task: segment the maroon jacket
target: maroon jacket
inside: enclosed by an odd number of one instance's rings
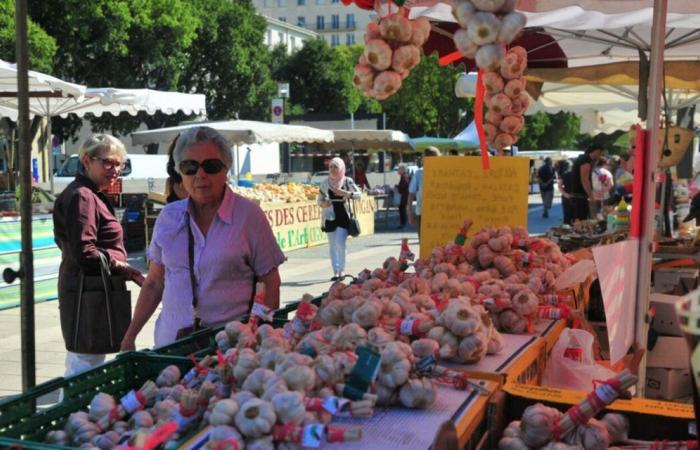
[[[62,252],[62,260],[59,271],[59,297],[68,280],[77,280],[81,267],[87,275],[96,275],[100,273],[100,261],[98,252],[105,254],[113,268],[115,260],[126,261],[127,254],[123,243],[124,239],[122,226],[115,216],[113,207],[104,193],[100,192],[90,179],[79,174],[56,199],[53,212],[55,241]]]

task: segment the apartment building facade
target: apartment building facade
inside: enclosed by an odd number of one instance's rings
[[[376,12],[363,10],[353,5],[346,6],[339,0],[254,0],[253,3],[260,14],[286,23],[313,31],[328,42],[330,46],[351,45],[363,42],[363,36],[367,23],[376,20]]]

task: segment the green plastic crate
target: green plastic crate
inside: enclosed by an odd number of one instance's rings
[[[0,448],[6,448],[18,443],[15,439],[21,439],[21,448],[35,450],[64,448],[42,443],[48,431],[62,429],[69,415],[79,410],[86,410],[95,393],[104,392],[119,398],[132,389],[141,387],[146,380],[150,379],[154,380],[162,369],[171,364],[177,365],[184,373],[192,367],[192,362],[185,358],[170,356],[155,355],[141,352],[129,352],[93,369],[71,377],[54,379],[37,386],[25,393],[0,402]],[[39,398],[55,392],[59,389],[64,389],[63,402],[44,408],[34,406]]]

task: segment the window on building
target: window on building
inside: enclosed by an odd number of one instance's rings
[[[301,27],[305,27],[306,26],[305,17],[303,16],[299,16],[297,19],[297,25]]]
[[[286,17],[278,17],[278,21],[279,20],[283,22],[286,22],[287,21]]]
[[[316,5],[321,5],[325,4],[325,0],[316,0]]]
[[[339,35],[335,34],[334,33],[331,37],[331,46],[333,46],[334,47],[339,45],[340,43],[340,39]]]
[[[304,6],[305,4],[305,0],[297,0],[297,5],[300,6]]]
[[[320,15],[316,17],[316,28],[319,30],[323,30],[325,27],[325,21],[324,16]]]
[[[340,25],[339,19],[339,15],[335,14],[333,15],[332,16],[332,28],[334,29],[338,29]]]
[[[278,40],[277,44],[284,43],[285,43],[285,40],[283,32],[278,32]]]
[[[334,4],[340,3],[340,0],[331,0],[331,3]]]
[[[270,7],[274,6],[273,4],[273,0],[264,0],[263,3],[263,7],[267,8]]]
[[[346,15],[346,17],[347,27],[353,29],[351,28],[355,28],[355,18],[354,14],[350,13]]]
[[[350,33],[346,35],[346,43],[347,45],[351,45],[355,44],[355,35],[352,33]]]
[[[277,0],[277,6],[280,7],[286,7],[286,0]]]

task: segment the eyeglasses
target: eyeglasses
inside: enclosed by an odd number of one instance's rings
[[[113,169],[117,171],[121,171],[123,167],[123,163],[121,161],[117,161],[107,158],[94,156],[90,158],[95,161],[101,161],[102,165],[105,170],[109,170]]]
[[[179,167],[181,174],[191,176],[196,174],[200,167],[208,174],[216,174],[220,172],[225,168],[225,164],[220,159],[208,159],[201,162],[193,160],[185,160],[180,162]]]

